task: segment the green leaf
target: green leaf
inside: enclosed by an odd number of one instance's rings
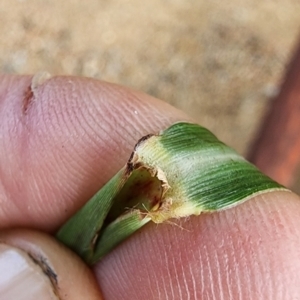
[[[138,141],[127,163],[84,207],[64,225],[58,233],[57,238],[75,251],[90,264],[94,263],[110,251],[121,242],[150,221],[160,223],[170,219],[198,215],[203,212],[211,212],[228,208],[243,202],[257,194],[284,188],[263,174],[255,167],[240,156],[233,150],[221,142],[208,130],[195,124],[181,122],[173,125],[159,134],[145,136]]]

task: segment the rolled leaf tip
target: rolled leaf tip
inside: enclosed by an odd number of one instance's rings
[[[213,134],[203,127],[195,124],[180,122],[173,125],[156,135],[150,134],[140,139],[135,146],[126,164],[114,177],[63,226],[57,234],[57,238],[75,251],[88,263],[93,264],[124,240],[150,221],[161,223],[170,219],[198,215],[202,212],[212,212],[232,207],[249,199],[256,194],[285,188],[272,180],[240,156],[233,150],[218,140]]]

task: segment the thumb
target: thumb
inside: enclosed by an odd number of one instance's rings
[[[96,281],[89,268],[74,254],[51,237],[38,232],[26,230],[10,230],[0,233],[0,299],[20,299],[22,300],[37,299],[51,300],[58,299],[62,300],[67,299],[91,299],[95,300],[103,299]]]

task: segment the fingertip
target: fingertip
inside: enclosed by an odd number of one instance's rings
[[[144,94],[112,84],[86,78],[66,77],[41,77],[42,79],[30,76],[3,76],[0,84],[1,102],[0,110],[2,142],[0,157],[0,174],[1,178],[0,195],[3,200],[0,210],[0,227],[24,226],[49,231],[55,230],[64,222],[125,164],[137,140],[146,134],[159,131],[176,121],[188,119],[185,115],[169,105]]]
[[[234,208],[217,213],[205,214],[179,222],[180,227],[166,224],[148,226],[132,237],[108,256],[94,268],[102,288],[104,296],[110,295],[111,299],[118,299],[118,294],[126,295],[125,299],[246,299],[296,299],[300,291],[298,280],[300,273],[299,253],[300,245],[300,230],[299,224],[300,204],[299,197],[291,193],[283,192],[273,192],[258,196]],[[113,287],[112,282],[121,282],[117,287]]]

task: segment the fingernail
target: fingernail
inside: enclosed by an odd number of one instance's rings
[[[4,244],[0,244],[0,299],[16,299],[23,300],[42,299],[49,300],[47,299],[55,300],[59,299],[55,294],[54,289],[50,280],[39,265],[24,251]]]

